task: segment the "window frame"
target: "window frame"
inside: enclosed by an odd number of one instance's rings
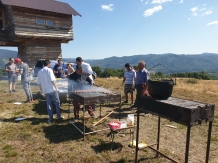
[[[50,20],[46,20],[46,25],[49,26],[55,26],[55,21]],[[52,22],[53,24],[54,25],[47,24],[48,22]]]
[[[46,24],[46,20],[44,19],[36,19],[36,23],[36,24],[41,25],[45,25]],[[43,20],[45,22],[43,23],[38,23],[37,21],[39,20]]]

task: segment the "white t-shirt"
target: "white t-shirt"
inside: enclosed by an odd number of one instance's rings
[[[45,67],[39,71],[37,77],[37,84],[40,84],[41,85],[43,94],[51,93],[56,91],[55,87],[54,86],[51,82],[52,81],[56,81],[56,79],[52,70],[53,69],[47,68],[49,67]]]
[[[81,67],[82,65],[83,71],[82,80],[86,80],[87,77],[90,77],[91,80],[93,80],[92,75],[93,72],[91,67],[89,63],[82,62]],[[89,76],[86,74],[91,74]]]
[[[134,79],[136,78],[136,74],[135,70],[131,69],[130,71],[126,70],[124,74],[125,80],[126,78],[125,83],[128,84],[134,84]]]

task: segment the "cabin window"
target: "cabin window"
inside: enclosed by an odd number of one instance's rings
[[[50,26],[54,26],[54,21],[51,21],[47,20],[46,23],[46,25]]]
[[[45,25],[43,24],[45,24],[45,20],[41,19],[36,19],[36,23],[39,24]]]

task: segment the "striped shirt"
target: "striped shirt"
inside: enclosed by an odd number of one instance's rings
[[[131,71],[126,70],[124,74],[124,78],[127,80],[125,80],[126,84],[134,84],[134,79],[136,78],[136,74],[134,70],[132,69],[129,70]]]

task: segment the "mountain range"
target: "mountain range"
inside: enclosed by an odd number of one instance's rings
[[[115,56],[107,58],[95,60],[96,59],[85,60],[85,62],[87,62],[92,66],[99,66],[103,71],[106,67],[107,68],[117,69],[124,68],[125,63],[129,63],[133,66],[137,65],[140,60],[146,61],[147,69],[153,68],[151,67],[158,65],[159,63],[165,67],[168,68],[175,73],[180,72],[199,72],[203,70],[206,71],[214,71],[218,70],[218,54],[212,53],[195,54],[191,55],[187,55],[183,54],[181,55],[169,53],[166,54],[144,54],[129,56],[117,57]],[[8,61],[9,57],[14,57],[15,59],[17,55],[17,51],[6,50],[0,49],[0,68],[3,68],[4,66]],[[64,63],[65,62],[75,62],[75,58],[63,58]],[[160,66],[160,69],[166,69],[164,68]],[[166,71],[168,71],[167,68]]]

